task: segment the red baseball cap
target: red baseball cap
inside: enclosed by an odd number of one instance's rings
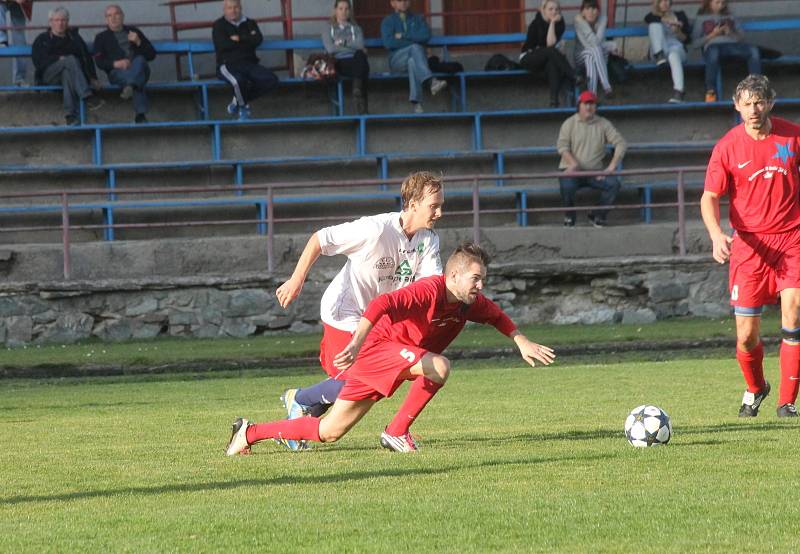
[[[597,98],[596,94],[588,90],[586,90],[580,94],[578,99],[578,103],[597,103]]]

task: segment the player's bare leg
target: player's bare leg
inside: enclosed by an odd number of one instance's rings
[[[778,417],[797,417],[797,411],[795,405],[800,385],[800,288],[788,288],[781,291],[782,330],[783,338],[780,349],[780,361],[781,379],[777,413]]]
[[[450,371],[450,362],[446,357],[428,352],[422,358],[419,362],[404,372],[402,378],[413,381],[406,398],[394,417],[381,436],[381,445],[385,448],[398,452],[413,452],[418,449],[418,445],[408,430],[417,417],[446,381]]]
[[[760,406],[770,391],[770,384],[764,379],[763,366],[763,359],[764,353],[763,344],[760,339],[760,327],[761,319],[760,314],[750,315],[735,315],[737,335],[736,356],[747,385],[747,389],[744,394],[738,417],[756,417]]]
[[[327,416],[319,420],[319,440],[322,442],[334,442],[338,440],[348,432],[372,407],[377,400],[367,399],[354,401],[338,399],[334,403]]]

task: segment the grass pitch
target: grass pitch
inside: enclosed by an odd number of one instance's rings
[[[404,386],[393,399],[381,402],[342,442],[292,454],[271,443],[257,444],[251,457],[226,458],[222,452],[233,416],[241,415],[261,421],[283,416],[277,397],[286,386],[314,383],[322,373],[245,373],[39,381],[0,381],[0,551],[5,552],[256,552],[594,552],[797,551],[800,547],[796,524],[800,510],[794,498],[800,482],[795,467],[800,438],[798,422],[775,419],[774,409],[778,380],[775,352],[769,352],[768,377],[776,387],[756,420],[739,420],[736,416],[744,384],[732,358],[596,365],[562,363],[546,368],[527,368],[517,361],[457,362],[449,382],[412,427],[424,449],[416,455],[397,455],[378,448],[378,435],[406,393]],[[636,450],[626,443],[621,427],[629,410],[641,403],[657,404],[672,416],[675,434],[669,446]]]

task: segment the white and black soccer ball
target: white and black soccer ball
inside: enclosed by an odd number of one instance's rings
[[[658,407],[651,405],[640,405],[632,410],[625,421],[624,427],[626,439],[633,447],[646,447],[663,445],[668,443],[672,435],[671,419],[667,413]]]

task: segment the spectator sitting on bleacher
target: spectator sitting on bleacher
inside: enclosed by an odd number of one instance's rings
[[[274,73],[259,64],[259,60],[255,53],[256,49],[264,40],[257,22],[242,15],[241,0],[224,0],[223,5],[224,15],[214,22],[212,32],[213,42],[216,54],[217,75],[233,87],[234,96],[227,108],[228,115],[238,115],[239,119],[247,119],[251,115],[249,102],[275,89],[278,84],[278,78]]]
[[[569,172],[602,170],[604,174],[593,177],[560,177],[559,182],[563,205],[568,208],[574,207],[576,193],[579,188],[588,187],[601,191],[600,204],[604,206],[614,205],[620,186],[619,178],[609,174],[615,171],[626,153],[626,141],[608,120],[596,115],[597,104],[597,96],[588,90],[579,95],[577,113],[565,120],[560,129],[556,147],[561,157],[559,169]],[[589,221],[596,227],[605,227],[608,210],[594,210],[588,214]],[[575,210],[565,212],[564,226],[571,227],[575,225]],[[606,154],[606,145],[610,142],[614,147],[614,154],[609,164],[604,168],[604,161]]]
[[[579,11],[574,20],[574,25],[576,37],[575,48],[575,61],[578,72],[585,73],[589,91],[597,93],[598,79],[603,88],[606,98],[610,98],[613,94],[609,79],[607,64],[609,54],[616,52],[616,44],[612,41],[606,40],[605,35],[607,24],[607,18],[599,12],[600,8],[598,0],[583,0]]]
[[[575,84],[575,74],[569,62],[559,47],[565,28],[565,23],[562,16],[559,3],[555,0],[544,0],[538,12],[528,27],[526,40],[522,47],[522,52],[519,59],[519,64],[528,71],[535,74],[544,71],[548,81],[550,97],[550,107],[559,107],[559,91],[565,85],[572,89]],[[568,96],[570,106],[574,97]]]
[[[662,65],[668,62],[670,66],[674,92],[668,101],[674,103],[683,103],[685,92],[683,63],[685,63],[687,54],[685,46],[690,41],[691,29],[687,15],[682,11],[672,11],[672,0],[653,0],[651,12],[646,15],[644,20],[648,25],[651,53],[657,65]]]
[[[155,59],[156,53],[151,43],[138,28],[124,25],[124,13],[118,5],[109,5],[104,12],[108,28],[96,35],[94,42],[94,58],[98,67],[106,72],[111,83],[122,87],[121,98],[127,100],[133,98],[133,103],[136,123],[145,123],[148,104],[145,87],[150,75],[150,69],[147,62]]]
[[[704,0],[694,25],[694,37],[701,40],[705,65],[705,102],[714,102],[718,100],[717,79],[720,68],[720,62],[725,59],[746,59],[749,74],[761,74],[761,59],[758,47],[743,42],[743,35],[729,9],[726,0]]]
[[[336,0],[329,26],[322,33],[322,39],[326,52],[336,58],[335,66],[337,73],[353,79],[353,96],[357,114],[366,114],[368,110],[367,87],[370,69],[364,44],[364,37],[361,27],[355,23],[352,17],[352,8],[349,0]]]
[[[26,19],[30,19],[32,12],[32,0],[0,0],[0,47],[7,47],[9,43],[9,33],[13,39],[13,46],[23,46],[27,45],[25,31]],[[27,86],[26,76],[27,70],[27,63],[25,59],[14,57],[12,63],[12,81],[17,86]],[[9,30],[4,28],[8,26],[9,20],[8,15],[10,15],[10,23],[13,28]]]
[[[394,12],[383,19],[381,25],[381,34],[384,46],[389,52],[388,62],[390,70],[394,73],[407,73],[409,78],[409,99],[413,106],[416,113],[423,113],[422,103],[423,87],[424,83],[429,82],[431,94],[436,95],[447,86],[447,82],[434,77],[429,67],[424,45],[431,39],[431,31],[423,16],[415,14],[410,11],[411,0],[390,0]]]
[[[78,30],[69,27],[69,12],[63,7],[57,7],[49,11],[48,18],[49,30],[42,33],[35,39],[32,48],[32,57],[36,72],[36,83],[48,85],[61,85],[63,89],[63,105],[67,125],[79,125],[79,99],[84,99],[89,110],[97,110],[104,102],[92,94],[92,89],[96,91],[100,89],[93,60]]]

